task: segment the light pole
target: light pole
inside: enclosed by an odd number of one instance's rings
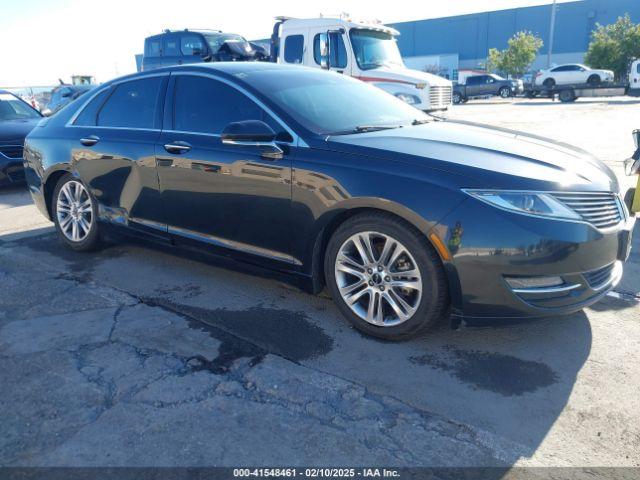
[[[550,23],[549,40],[547,59],[547,68],[551,68],[551,59],[553,47],[556,16],[556,11],[557,5],[556,7],[557,0],[553,0],[552,6]]]

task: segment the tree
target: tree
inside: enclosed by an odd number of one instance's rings
[[[607,25],[597,24],[596,28],[591,35],[591,40],[585,58],[585,63],[594,68],[602,68],[614,71],[618,80],[626,75],[629,63],[633,58],[640,58],[640,24],[634,24],[627,13],[624,17],[619,17],[615,23]]]
[[[535,59],[540,49],[543,45],[543,41],[532,33],[527,31],[520,31],[508,40],[508,48],[504,50],[500,51],[494,48],[490,48],[487,60],[487,69],[518,77],[527,72]]]

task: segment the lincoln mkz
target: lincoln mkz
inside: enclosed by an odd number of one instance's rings
[[[615,174],[601,162],[578,148],[519,132],[434,118],[374,87],[336,73],[297,66],[242,62],[177,66],[132,75],[105,83],[52,117],[41,121],[25,141],[24,160],[30,192],[41,213],[54,221],[61,240],[76,251],[94,250],[109,228],[192,249],[201,249],[291,274],[315,294],[326,286],[340,311],[355,327],[371,335],[395,341],[416,336],[445,316],[471,323],[541,317],[575,312],[599,300],[620,281],[624,261],[628,258],[634,220],[622,200]]]

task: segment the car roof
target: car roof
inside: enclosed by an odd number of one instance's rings
[[[118,82],[151,76],[161,73],[170,72],[184,72],[188,71],[214,73],[223,74],[221,75],[231,77],[243,73],[277,71],[283,71],[300,72],[301,69],[317,71],[317,68],[308,67],[300,65],[290,65],[267,62],[210,62],[193,64],[169,66],[141,72],[134,73],[126,76],[115,78],[103,84],[106,85]]]

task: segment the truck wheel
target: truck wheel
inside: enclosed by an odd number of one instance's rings
[[[559,92],[559,98],[561,102],[566,103],[575,101],[577,97],[576,96],[574,90],[570,88],[566,89],[564,89]]]
[[[597,87],[601,83],[601,79],[599,75],[595,74],[594,74],[590,76],[587,81],[588,84],[593,87]]]
[[[548,78],[544,80],[543,85],[545,87],[549,89],[553,88],[556,84],[555,80],[552,78]]]
[[[367,334],[387,340],[405,340],[416,336],[432,327],[442,317],[448,306],[448,292],[444,270],[438,255],[428,241],[413,228],[399,219],[387,214],[378,212],[357,215],[344,222],[332,236],[327,246],[324,265],[327,287],[341,313],[359,330]]]
[[[502,87],[499,91],[499,96],[503,98],[510,98],[512,95],[511,89],[507,87]]]
[[[453,97],[453,103],[457,105],[463,102],[462,96],[460,93],[454,92]]]

